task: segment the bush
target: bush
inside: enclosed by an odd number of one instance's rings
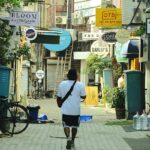
[[[104,86],[102,89],[102,99],[108,103],[112,103],[112,95],[113,97],[112,93],[112,89],[108,86]]]
[[[113,90],[112,103],[112,107],[117,108],[125,108],[125,94],[124,89],[116,87],[114,87]]]

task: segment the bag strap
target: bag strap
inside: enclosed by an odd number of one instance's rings
[[[76,79],[70,89],[64,97],[63,99],[62,97],[62,103],[66,100],[71,93],[76,82]]]

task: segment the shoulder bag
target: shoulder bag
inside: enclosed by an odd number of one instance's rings
[[[61,99],[61,102],[59,107],[61,107],[65,100],[68,98],[72,91],[76,82],[76,80],[75,80],[69,91],[68,91],[64,97],[64,98]]]

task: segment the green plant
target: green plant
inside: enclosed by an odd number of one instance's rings
[[[0,30],[1,28],[0,33],[0,64],[4,65],[8,63],[9,60],[5,57],[6,54],[9,50],[9,45],[10,45],[9,41],[12,35],[13,31],[13,29],[9,26],[9,22],[5,20],[5,21],[0,19]]]
[[[105,125],[114,125],[125,126],[132,125],[133,124],[133,120],[126,120],[122,119],[124,120],[118,120],[120,121],[116,120],[107,121]]]
[[[93,73],[97,72],[96,73],[101,75],[102,77],[103,71],[106,67],[107,68],[112,68],[112,63],[111,58],[107,57],[102,57],[96,54],[91,53],[88,57],[87,60],[87,64],[86,69],[87,73]]]
[[[125,93],[124,89],[116,87],[114,87],[113,90],[112,103],[112,107],[117,108],[125,108]]]
[[[20,6],[20,2],[23,0],[0,0],[0,9],[6,7],[4,8],[9,9],[15,7],[19,7]]]
[[[112,93],[112,89],[108,86],[107,85],[103,87],[102,90],[102,99],[108,103],[112,103],[112,95],[113,97]]]
[[[16,55],[19,59],[20,56],[26,56],[29,60],[30,56],[30,49],[31,49],[29,45],[26,43],[20,43],[18,46],[16,53]]]

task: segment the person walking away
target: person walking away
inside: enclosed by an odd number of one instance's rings
[[[63,103],[60,109],[61,109],[62,116],[62,120],[65,136],[66,134],[67,142],[66,149],[71,149],[71,147],[74,147],[74,143],[77,132],[77,128],[79,127],[80,121],[80,103],[82,98],[84,100],[86,97],[85,87],[82,82],[77,81],[78,79],[78,74],[76,70],[77,69],[70,69],[67,74],[68,80],[62,81],[59,85],[57,95],[57,104],[59,108],[62,101],[62,100],[67,94],[70,89],[73,85],[74,83],[74,86],[70,95],[66,99]]]
[[[124,88],[124,83],[125,85],[124,80],[124,74],[122,74],[120,78],[118,80],[118,87],[120,88]]]

